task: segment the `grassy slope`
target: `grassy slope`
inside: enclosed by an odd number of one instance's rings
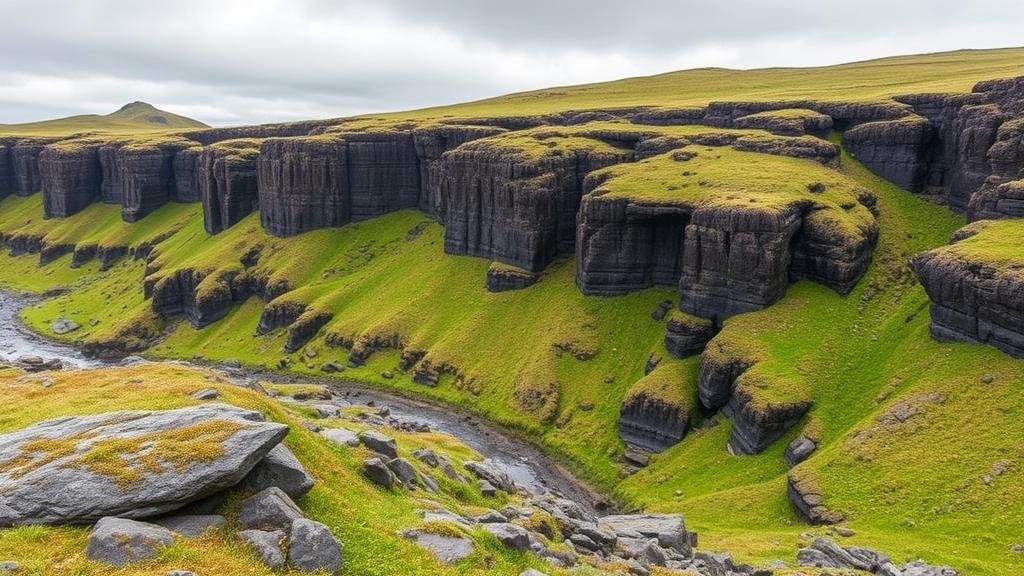
[[[527,115],[586,108],[644,106],[672,107],[702,105],[715,100],[741,101],[746,100],[817,99],[822,100],[878,100],[901,94],[928,92],[966,92],[979,80],[1024,75],[1024,47],[992,50],[968,50],[920,55],[901,56],[825,67],[801,68],[769,68],[749,70],[733,70],[718,68],[693,69],[603,83],[553,88],[514,94],[479,101],[398,113],[390,116],[415,117]]]
[[[289,424],[291,431],[285,441],[317,480],[314,489],[298,502],[307,515],[328,525],[342,541],[347,574],[388,576],[400,565],[404,575],[517,574],[527,566],[542,567],[537,559],[509,551],[482,531],[470,534],[477,542],[477,552],[456,566],[446,567],[395,532],[421,524],[416,511],[431,501],[463,513],[475,513],[507,502],[503,497],[487,500],[474,490],[439,478],[444,493],[428,496],[399,489],[381,490],[363,478],[360,471],[362,461],[371,455],[365,448],[339,448],[301,426],[299,412],[265,396],[227,384],[207,371],[172,365],[159,365],[53,373],[54,385],[43,388],[35,378],[23,378],[17,370],[0,368],[0,389],[5,399],[5,409],[0,417],[0,433],[56,416],[126,409],[167,409],[196,404],[189,394],[212,385],[221,391],[224,401],[263,412],[269,419]],[[35,527],[0,530],[0,559],[19,561],[25,574],[69,574],[83,576],[110,574],[110,567],[86,560],[84,553],[88,527]],[[183,569],[205,574],[232,576],[270,575],[249,549],[228,531],[217,531],[195,540],[180,540],[154,559],[117,571],[126,576],[162,574],[170,569]],[[444,434],[395,434],[404,455],[419,447],[430,447],[457,462],[478,457],[470,449]],[[237,502],[237,498],[225,506],[230,519]]]
[[[622,449],[613,429],[620,398],[639,377],[648,352],[660,350],[664,326],[649,320],[649,311],[672,291],[653,290],[614,299],[580,297],[573,285],[573,261],[555,263],[537,287],[493,296],[482,289],[486,261],[442,255],[439,228],[431,223],[412,241],[406,236],[424,217],[408,211],[336,230],[312,232],[280,244],[262,234],[253,217],[209,243],[194,220],[166,244],[168,265],[236,257],[244,246],[264,242],[273,247],[268,265],[307,285],[296,295],[337,312],[328,329],[348,335],[392,329],[477,378],[474,387],[458,388],[450,377],[432,390],[412,383],[407,374],[388,381],[379,375],[397,363],[397,353],[377,353],[366,367],[347,370],[346,376],[464,405],[515,427],[574,460],[579,471],[626,499],[652,509],[684,511],[706,546],[728,548],[750,559],[790,558],[804,527],[785,503],[784,440],[757,457],[732,457],[724,450],[729,423],[695,432],[636,476],[621,480],[615,457]],[[893,551],[900,558],[918,555],[956,565],[973,574],[1009,575],[1021,572],[1023,560],[1009,551],[1024,524],[1017,502],[1024,487],[1019,439],[1024,432],[1019,417],[1024,371],[1018,363],[984,346],[934,343],[927,335],[926,297],[905,266],[908,256],[944,243],[963,220],[876,179],[846,156],[843,170],[879,195],[881,238],[872,269],[847,298],[807,281],[792,285],[783,301],[767,310],[734,318],[719,338],[724,343],[757,348],[773,384],[799,383],[810,388],[814,406],[808,421],[823,437],[824,446],[799,472],[816,475],[832,506],[845,512],[860,542]],[[977,80],[1024,73],[1021,48],[906,57],[826,68],[745,71],[697,70],[605,84],[513,95],[488,101],[402,114],[408,116],[531,114],[574,108],[652,104],[668,106],[699,104],[714,99],[798,98],[874,99],[900,93],[966,90]],[[68,272],[60,260],[44,268],[46,277],[30,273],[35,257],[0,257],[0,278],[6,285],[35,290],[78,281],[87,290],[51,301],[25,315],[39,329],[59,314],[108,323],[145,304],[137,294],[142,265],[126,262],[103,274],[90,267]],[[252,300],[201,332],[180,324],[154,353],[170,356],[202,355],[272,364],[281,356],[282,333],[252,338],[262,304]],[[518,383],[549,380],[552,373],[559,384],[558,414],[548,422],[521,413],[511,403]],[[925,412],[895,427],[878,416],[905,397]],[[552,345],[569,339],[598,353],[588,362],[551,353]],[[692,396],[697,362],[693,357],[674,367],[686,376],[685,391]],[[985,486],[981,476],[1002,458],[1016,463]],[[313,344],[323,359],[345,357],[345,350],[327,350],[320,337]],[[997,376],[991,386],[978,383],[982,373]],[[105,305],[104,292],[120,306]]]
[[[132,132],[178,130],[204,128],[209,127],[202,122],[161,110],[143,102],[133,102],[112,113],[106,115],[90,114],[72,116],[63,118],[18,124],[0,124],[0,135],[47,136],[61,136],[84,132]]]

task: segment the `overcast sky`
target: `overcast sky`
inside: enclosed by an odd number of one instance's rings
[[[0,123],[12,123],[80,113],[112,111],[129,101],[140,100],[217,125],[332,117],[369,112],[399,110],[469,100],[533,88],[607,80],[695,67],[718,66],[739,68],[822,65],[904,53],[1024,45],[1024,2],[1018,0],[860,0],[852,2],[809,0],[624,1],[510,0],[489,3],[482,0],[178,0],[159,2],[132,0],[0,0]]]

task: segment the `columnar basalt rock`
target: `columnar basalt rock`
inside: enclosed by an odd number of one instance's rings
[[[200,163],[203,153],[202,146],[193,146],[182,149],[175,154],[173,162],[174,180],[174,190],[173,199],[178,202],[185,203],[198,202],[202,201],[202,188],[200,183],[201,169]]]
[[[563,142],[559,136],[548,139],[541,133],[509,141],[500,136],[468,143],[444,155],[441,162],[442,180],[434,196],[436,215],[445,226],[445,251],[452,254],[466,254],[490,258],[534,272],[540,271],[555,258],[572,253],[576,228],[576,219],[585,176],[596,169],[629,160],[632,151],[619,150],[595,140],[580,138]]]
[[[16,139],[10,147],[10,162],[12,173],[13,194],[20,196],[28,196],[40,192],[43,187],[39,164],[39,156],[46,145],[54,141],[54,139],[25,139]]]
[[[176,143],[150,145],[126,145],[117,151],[117,160],[120,165],[122,192],[122,219],[128,222],[134,222],[144,217],[174,198],[176,189],[174,159],[183,144]]]
[[[39,166],[43,196],[44,218],[61,218],[70,216],[79,212],[90,204],[100,199],[102,175],[98,152],[101,144],[89,142],[71,142],[67,144],[55,144],[45,147],[39,154]]]
[[[208,234],[215,234],[230,227],[255,210],[258,206],[257,161],[259,153],[259,142],[254,140],[228,140],[205,148],[199,159],[199,182],[204,214],[204,224]]]
[[[105,203],[112,204],[118,204],[122,203],[123,191],[121,165],[118,159],[118,151],[124,143],[118,142],[112,142],[100,146],[97,152],[101,170],[101,185],[100,200]]]
[[[345,155],[345,143],[339,139],[318,136],[309,138],[268,139],[261,144],[258,166],[260,217],[264,229],[275,236],[289,236],[313,229],[343,225],[351,220],[351,202],[347,194],[348,172]]]
[[[443,154],[473,140],[496,135],[505,132],[504,128],[486,126],[441,125],[417,128],[412,130],[414,144],[419,165],[420,177],[420,187],[419,210],[432,215],[444,212],[444,207],[434,207],[434,193],[440,186],[443,176],[439,165]]]
[[[0,141],[0,200],[14,192],[14,173],[11,155],[11,145],[5,141]]]

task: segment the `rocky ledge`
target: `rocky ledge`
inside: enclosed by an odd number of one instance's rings
[[[1019,255],[1020,222],[1011,220],[976,222],[956,232],[953,244],[918,255],[911,262],[931,301],[931,333],[937,340],[977,342],[991,345],[1015,357],[1024,357],[1024,264]]]

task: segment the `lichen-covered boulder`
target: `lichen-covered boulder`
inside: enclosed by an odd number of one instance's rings
[[[288,562],[293,568],[306,572],[321,572],[329,574],[334,574],[340,571],[342,566],[342,545],[325,525],[308,519],[298,519],[292,523],[289,535]]]
[[[238,483],[284,437],[288,429],[286,425],[264,422],[258,413],[220,404],[209,404],[188,408],[156,412],[132,411],[57,418],[0,436],[0,525],[86,523],[107,516],[146,518],[171,511]]]
[[[165,528],[153,524],[115,517],[104,517],[97,522],[87,541],[86,555],[88,559],[120,567],[142,561],[156,556],[162,547],[172,544],[174,540],[172,532]]]

